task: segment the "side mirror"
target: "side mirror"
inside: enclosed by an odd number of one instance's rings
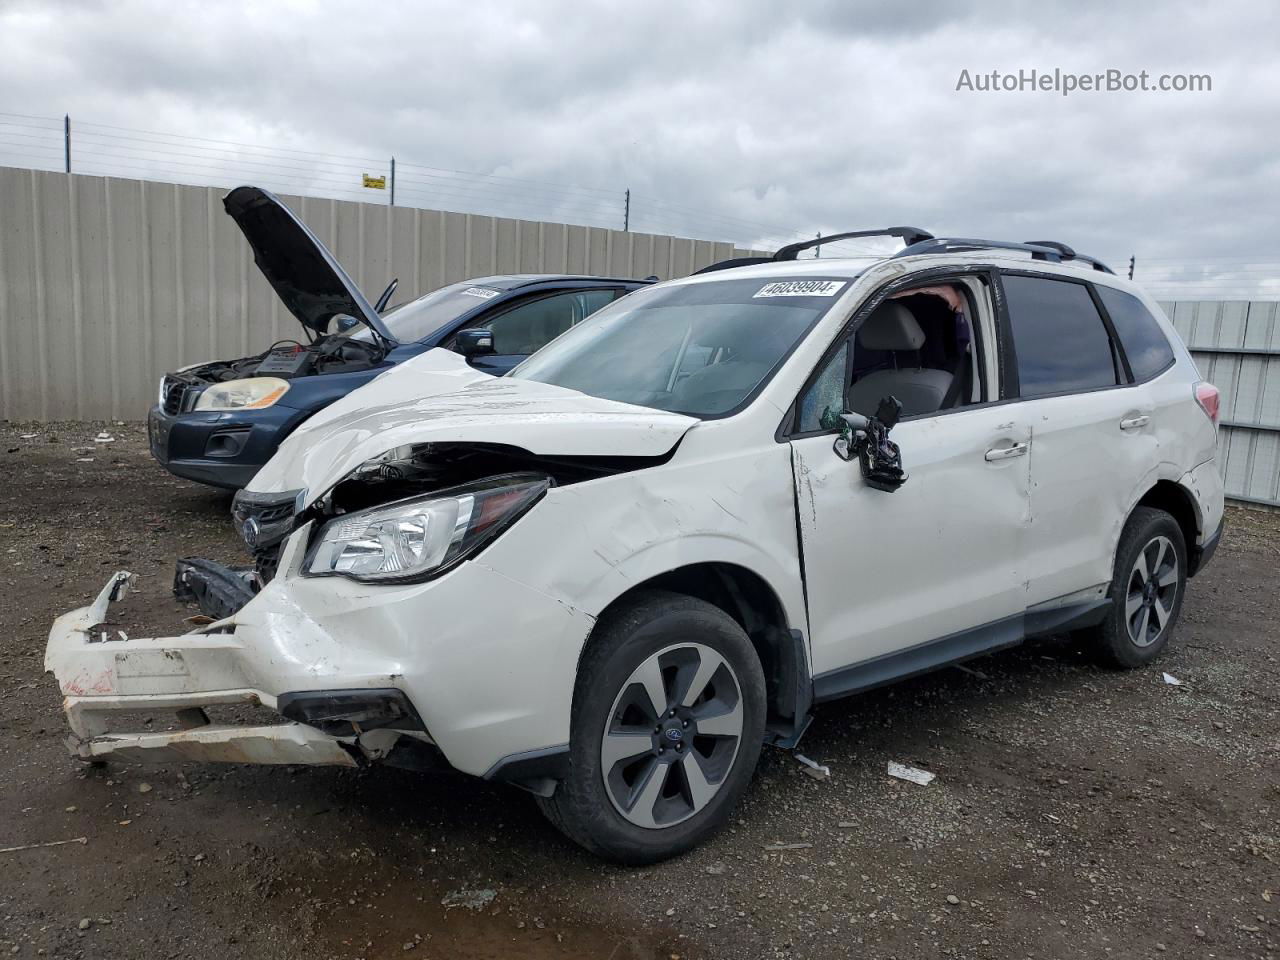
[[[355,317],[344,314],[339,314],[336,318],[336,328],[338,332],[345,332],[352,329],[360,323]]]
[[[839,415],[840,433],[834,443],[835,454],[845,460],[859,460],[864,481],[869,487],[886,492],[895,492],[908,478],[903,468],[900,451],[896,443],[888,439],[889,432],[898,422],[901,416],[902,406],[893,396],[881,399],[875,415],[870,417],[853,412]]]
[[[494,353],[494,340],[491,330],[483,328],[462,330],[456,335],[455,346],[456,351],[465,357],[470,357]]]

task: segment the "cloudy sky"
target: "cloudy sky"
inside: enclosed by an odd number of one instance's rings
[[[61,168],[62,114],[73,117],[73,166],[80,171],[205,183],[258,182],[281,190],[377,200],[359,179],[397,156],[399,203],[620,227],[623,190],[631,188],[632,228],[774,245],[796,234],[905,223],[952,235],[1061,240],[1122,267],[1136,253],[1138,275],[1160,294],[1280,296],[1280,65],[1276,53],[1280,8],[1256,3],[890,4],[733,0],[697,2],[377,3],[0,2],[0,164]],[[1208,74],[1212,90],[1196,92],[957,91],[962,75],[1056,70],[1076,74]]]

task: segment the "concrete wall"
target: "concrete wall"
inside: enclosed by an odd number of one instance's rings
[[[278,338],[299,336],[299,328],[254,266],[249,247],[221,206],[222,189],[0,167],[0,419],[142,419],[153,402],[161,374],[188,363],[252,354]],[[500,273],[557,272],[628,277],[679,277],[715,261],[744,253],[725,243],[354,202],[285,196],[283,200],[314,230],[373,301],[393,276],[401,280],[393,305],[457,280]]]

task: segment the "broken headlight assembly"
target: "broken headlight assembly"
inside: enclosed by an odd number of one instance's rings
[[[286,394],[290,385],[286,380],[274,377],[254,377],[213,384],[205,388],[200,394],[194,406],[195,411],[222,411],[246,409],[260,409],[272,406]]]
[[[552,484],[550,478],[537,474],[509,474],[343,515],[330,520],[317,534],[304,562],[303,573],[309,576],[342,576],[365,582],[414,582],[438,575],[479,550],[532,506]]]

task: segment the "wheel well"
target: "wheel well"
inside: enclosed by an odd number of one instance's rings
[[[779,740],[798,733],[794,728],[807,720],[812,688],[802,635],[790,627],[781,603],[772,587],[759,575],[736,564],[708,562],[677,568],[637,584],[611,602],[598,619],[603,619],[615,606],[627,601],[637,590],[660,589],[693,597],[719,608],[735,620],[748,636],[760,659],[765,678],[769,709],[768,728]]]
[[[1195,550],[1199,531],[1195,507],[1190,493],[1173,481],[1160,480],[1137,502],[1136,506],[1144,506],[1162,510],[1173,516],[1182,531],[1189,556]]]

